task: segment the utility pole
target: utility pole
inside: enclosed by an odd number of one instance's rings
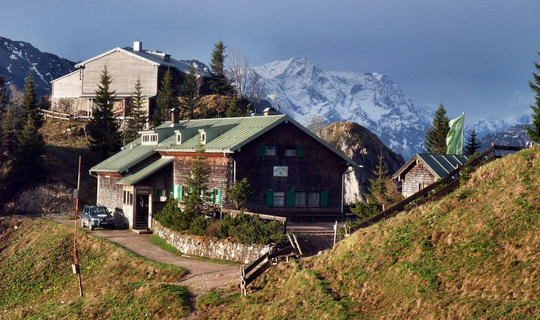
[[[79,209],[79,197],[80,183],[81,161],[81,156],[79,156],[78,178],[76,194],[76,215],[74,221],[74,264],[72,265],[73,273],[77,274],[78,278],[79,292],[81,297],[83,297],[83,291],[82,280],[80,270],[78,257],[77,242],[77,221]]]

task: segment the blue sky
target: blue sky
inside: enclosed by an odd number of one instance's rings
[[[179,59],[196,59],[208,64],[214,43],[221,39],[229,48],[236,47],[248,58],[253,66],[294,57],[304,57],[325,71],[379,72],[399,83],[403,91],[419,105],[445,105],[451,118],[465,112],[468,121],[487,118],[530,114],[533,96],[527,82],[532,79],[533,61],[540,63],[540,0],[495,1],[489,0],[375,0],[244,1],[238,0],[155,0],[151,1],[129,0],[18,0],[3,4],[0,13],[0,36],[31,43],[39,49],[76,61],[84,60],[118,46],[132,46],[133,41],[141,40],[144,48],[164,51]]]

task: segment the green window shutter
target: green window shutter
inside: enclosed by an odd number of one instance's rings
[[[258,153],[259,157],[263,158],[266,154],[266,148],[264,144],[259,144],[258,147]]]
[[[287,191],[287,206],[290,207],[295,207],[295,192],[293,191]]]
[[[328,191],[322,191],[321,194],[321,207],[323,208],[327,208],[328,206]]]
[[[272,207],[274,204],[274,195],[273,190],[267,190],[266,195],[266,204],[268,207]]]
[[[303,145],[299,145],[298,147],[297,145],[297,157],[300,158],[304,158],[304,147]]]
[[[179,188],[179,200],[183,200],[184,194],[184,188],[185,187],[181,186]]]
[[[214,203],[215,203],[215,195],[214,197],[215,193],[215,189],[212,188],[210,193],[210,197],[211,201],[209,202]]]
[[[193,193],[193,187],[190,187],[189,192],[190,194]]]
[[[219,204],[220,206],[221,202],[221,189],[218,189],[217,192],[217,197],[216,201],[217,199],[217,204]]]

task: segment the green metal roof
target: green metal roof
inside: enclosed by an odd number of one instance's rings
[[[124,149],[91,168],[89,172],[124,172],[134,165],[154,154],[157,147],[157,145],[140,145],[140,138],[139,138],[124,147]]]
[[[199,139],[198,130],[205,130],[209,138],[204,147],[206,152],[232,153],[282,123],[289,122],[297,127],[335,153],[351,165],[356,166],[357,164],[304,127],[285,114],[265,116],[185,120],[175,124],[169,121],[152,130],[148,130],[140,133],[146,134],[159,132],[165,138],[155,145],[141,144],[141,137],[134,141],[118,153],[91,168],[89,172],[115,172],[122,173],[143,160],[159,152],[195,152]],[[175,132],[188,133],[188,138],[180,144],[177,144]],[[197,130],[196,134],[192,133]]]
[[[459,166],[464,164],[468,161],[468,156],[464,155],[442,154],[416,154],[393,175],[394,179],[401,175],[405,173],[405,174],[411,169],[420,161],[424,163],[429,171],[437,178],[439,179],[444,177]]]
[[[124,177],[124,178],[117,182],[117,184],[122,185],[133,185],[151,175],[173,161],[174,157],[163,157],[153,162],[134,173],[128,175]]]
[[[418,154],[418,157],[423,160],[423,161],[436,176],[438,178],[442,178],[455,169],[459,166],[464,164],[468,159],[468,157],[464,155],[438,154]]]

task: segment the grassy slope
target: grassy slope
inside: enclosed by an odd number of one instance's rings
[[[517,319],[536,318],[540,312],[540,146],[496,161],[479,169],[465,185],[444,199],[421,207],[355,233],[341,243],[333,250],[302,263],[280,264],[255,283],[258,290],[247,297],[236,297],[233,301],[209,306],[206,311],[209,318],[229,318],[242,319],[265,318],[337,319],[356,318],[376,319],[381,318],[421,318],[425,319],[458,318],[478,319],[485,318],[508,318]]]
[[[182,268],[155,263],[137,256],[107,241],[98,238],[88,237],[85,232],[78,232],[79,258],[85,297],[79,297],[77,276],[72,273],[71,266],[73,259],[73,235],[71,227],[40,219],[13,221],[0,220],[0,290],[0,319],[34,319],[43,318],[72,319],[138,319],[146,317],[169,319],[182,317],[190,311],[189,293],[186,288],[169,284],[180,280],[187,272]]]

